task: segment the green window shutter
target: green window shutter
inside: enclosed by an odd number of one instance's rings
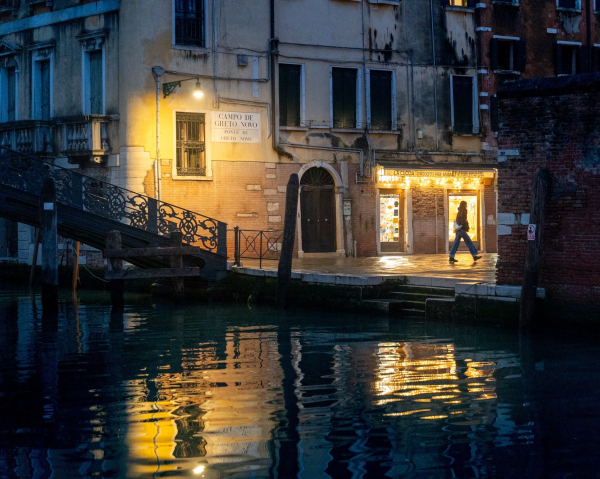
[[[473,133],[473,77],[467,76],[453,76],[453,87],[454,123],[454,132],[457,133],[469,134]]]
[[[392,71],[380,71],[372,70],[369,72],[370,80],[370,94],[371,116],[371,128],[377,130],[391,130],[392,126]]]
[[[89,85],[90,91],[90,114],[103,114],[103,80],[102,57],[102,50],[94,51],[89,53],[90,69]]]
[[[356,128],[356,93],[357,69],[332,68],[332,90],[333,104],[333,124],[334,128]]]
[[[280,126],[300,126],[301,116],[301,66],[297,65],[279,64],[279,104]]]
[[[516,41],[516,46],[515,50],[516,56],[516,63],[515,61],[516,66],[515,70],[522,72],[524,72],[526,67],[526,44],[525,40]]]

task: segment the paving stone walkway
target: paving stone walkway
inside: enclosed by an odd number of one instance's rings
[[[497,254],[481,254],[482,258],[474,263],[471,254],[456,254],[457,263],[449,263],[447,254],[436,254],[408,255],[356,258],[294,258],[293,263],[293,272],[305,274],[312,273],[331,275],[368,276],[377,276],[381,277],[402,275],[427,277],[450,278],[462,281],[472,281],[490,283],[495,282],[495,275]],[[242,258],[243,268],[259,269],[259,260]],[[269,271],[277,270],[277,261],[262,260],[262,269]]]

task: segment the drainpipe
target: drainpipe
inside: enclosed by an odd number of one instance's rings
[[[218,41],[217,18],[217,0],[213,0],[213,73],[215,77],[213,81],[214,93],[213,105],[215,108],[219,108],[218,91],[218,79],[217,81],[218,73]]]
[[[586,0],[586,25],[587,35],[586,41],[588,49],[587,55],[588,67],[588,72],[593,71],[593,47],[591,37],[591,12],[592,8],[591,4],[591,0]]]
[[[430,0],[431,29],[432,53],[433,70],[434,90],[434,99],[435,121],[436,148],[436,150],[439,150],[438,123],[438,117],[437,94],[437,76],[436,65],[435,42],[434,23],[434,19],[433,0]],[[437,249],[437,242],[436,247]]]
[[[165,69],[159,66],[155,66],[151,69],[156,82],[156,149],[154,171],[154,179],[155,197],[159,202],[161,199],[161,179],[160,156],[160,77],[165,73]]]

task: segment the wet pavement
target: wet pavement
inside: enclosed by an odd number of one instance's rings
[[[452,278],[463,281],[495,282],[495,277],[497,254],[481,254],[482,258],[476,262],[472,261],[471,254],[456,254],[457,263],[449,263],[447,254],[398,255],[392,256],[350,258],[293,258],[293,272],[304,274],[311,273],[336,275],[393,277],[398,276],[415,276]],[[279,262],[271,260],[262,260],[262,269],[276,272]],[[259,268],[259,260],[242,258],[243,268]]]

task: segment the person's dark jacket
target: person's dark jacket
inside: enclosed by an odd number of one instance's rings
[[[463,210],[459,209],[458,212],[456,219],[457,224],[462,226],[461,230],[468,232],[470,228],[467,218],[467,210],[465,209]]]

